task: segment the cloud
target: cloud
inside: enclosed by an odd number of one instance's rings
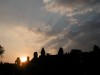
[[[96,10],[100,11],[100,1],[98,0],[43,0],[44,4],[45,4],[45,8],[49,11],[57,13],[66,14],[67,16],[71,16],[77,14],[82,14]]]
[[[99,40],[100,36],[100,17],[99,19],[100,13],[100,1],[98,0],[44,0],[44,2],[46,10],[54,13],[59,13],[64,15],[64,19],[62,18],[57,22],[51,32],[46,34],[47,35],[55,36],[56,38],[53,39],[44,46],[48,47],[48,46],[55,50],[59,48],[59,46],[60,46],[64,47],[65,51],[69,51],[74,48],[83,49],[83,51],[90,51],[92,49],[91,45],[94,46],[92,45],[96,44],[100,45],[100,38]]]
[[[0,0],[0,43],[7,49],[7,53],[5,53],[5,57],[11,55],[10,51],[15,52],[16,52],[16,56],[14,57],[20,56],[20,53],[24,53],[32,56],[32,54],[35,50],[36,51],[40,52],[42,46],[43,47],[47,50],[45,51],[53,54],[57,53],[58,50],[61,45],[63,47],[65,52],[68,51],[69,51],[74,48],[81,49],[84,51],[89,51],[91,50],[93,45],[95,44],[100,45],[100,4],[100,0],[27,0],[8,0]]]
[[[14,59],[19,56],[19,57],[23,55],[25,56],[29,56],[28,55],[32,58],[32,56],[33,58],[32,53],[36,51],[39,52],[42,47],[43,44],[44,46],[44,43],[48,40],[45,40],[43,39],[45,39],[45,36],[42,34],[38,34],[35,32],[30,31],[26,25],[26,27],[22,25],[16,25],[12,26],[14,25],[11,26],[7,25],[9,26],[5,25],[7,26],[0,26],[0,44],[4,46],[2,47],[4,47],[6,51],[4,57],[11,57],[12,54],[13,56],[13,52],[15,54],[13,58]],[[10,60],[8,61],[13,62],[15,60]],[[3,60],[6,60],[7,62],[6,58]],[[49,37],[48,41],[50,39]],[[42,41],[41,40],[45,41],[40,42]]]
[[[45,47],[49,47],[50,48],[55,49],[56,53],[58,51],[57,49],[61,46],[65,49],[65,53],[67,51],[69,51],[74,48],[79,49],[81,49],[83,51],[88,51],[92,50],[92,46],[95,44],[100,45],[100,16],[99,18],[100,14],[94,13],[92,13],[96,15],[91,17],[93,18],[90,19],[91,15],[90,17],[85,17],[89,19],[85,20],[85,18],[82,22],[78,23],[74,23],[74,25],[70,25],[70,22],[68,23],[69,25],[67,26],[66,27],[67,28],[63,28],[59,29],[62,30],[58,33],[60,34],[53,35],[51,36],[53,36],[57,37],[53,39],[46,44]],[[63,20],[64,24],[63,22],[64,25],[64,27],[66,23],[67,25],[66,21],[64,22]],[[53,30],[53,32],[51,31],[52,34],[55,32]],[[79,16],[82,17],[84,17],[84,15]],[[59,27],[61,26],[62,27],[62,25],[61,23]],[[79,21],[80,19],[81,18],[77,19]]]

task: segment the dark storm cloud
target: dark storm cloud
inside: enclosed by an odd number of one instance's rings
[[[59,4],[61,5],[64,6],[64,5],[75,5],[75,4],[82,3],[82,4],[92,5],[93,6],[94,4],[100,3],[100,0],[51,0],[51,2],[50,3],[54,2],[55,4]],[[48,3],[50,0],[48,0]],[[92,5],[93,4],[93,5]]]
[[[46,46],[49,47],[47,46],[57,49],[61,46],[64,47],[65,50],[70,50],[74,48],[81,49],[84,51],[91,51],[89,50],[93,48],[90,46],[93,46],[95,44],[100,45],[100,23],[99,19],[100,21],[99,15],[97,15],[90,21],[88,21],[84,23],[81,25],[74,25],[69,28],[64,30],[64,27],[62,30],[60,34],[54,37],[56,37],[56,38],[50,41]]]
[[[58,49],[61,45],[65,50],[66,51],[70,50],[74,48],[82,49],[84,51],[89,51],[91,50],[93,45],[96,44],[100,46],[100,0],[52,0],[48,0],[48,2],[43,2],[47,5],[45,5],[48,11],[52,12],[61,13],[65,14],[65,18],[60,20],[51,31],[51,32],[46,34],[46,35],[50,35],[55,36],[55,38],[48,42],[45,46],[46,47],[52,47],[54,49]],[[58,31],[58,35],[57,33]]]
[[[47,1],[49,2],[45,2],[46,1],[44,0],[45,5],[45,7],[46,7],[48,11],[61,13],[62,14],[66,14],[67,16],[71,16],[77,14],[82,14],[86,13],[90,11],[95,11],[95,8],[97,13],[97,10],[100,11],[100,5],[99,7],[100,3],[100,0],[46,0]]]

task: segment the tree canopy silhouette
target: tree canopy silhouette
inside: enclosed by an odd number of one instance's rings
[[[5,50],[3,49],[5,48],[0,45],[0,56],[2,56],[2,54],[3,54]]]

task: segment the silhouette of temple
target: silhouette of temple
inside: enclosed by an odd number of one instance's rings
[[[66,71],[68,71],[67,74],[70,75],[75,75],[73,74],[82,75],[89,75],[94,74],[94,75],[100,71],[97,70],[96,72],[94,68],[98,67],[99,64],[100,66],[100,48],[98,46],[94,45],[93,50],[94,51],[88,52],[83,52],[80,50],[76,49],[72,49],[70,53],[64,53],[62,46],[59,50],[57,55],[51,55],[47,53],[47,55],[46,55],[44,47],[43,49],[42,47],[41,54],[38,58],[38,53],[36,52],[34,52],[34,55],[32,61],[31,59],[31,64],[35,65],[36,64],[41,65],[41,68],[45,70],[47,73],[51,70],[56,74],[58,73],[61,74],[66,74]]]
[[[64,53],[63,48],[61,47],[59,48],[58,53],[59,54],[53,55],[48,54],[50,53],[46,53],[44,48],[41,49],[41,53],[39,57],[37,52],[34,52],[33,57],[30,61],[29,55],[27,58],[27,62],[23,63],[22,64],[19,57],[18,56],[16,60],[15,59],[15,64],[0,64],[0,75],[42,75],[40,74],[45,75],[55,75],[53,74],[58,75],[56,74],[65,75],[100,75],[100,70],[99,72],[100,65],[99,67],[100,63],[100,48],[96,45],[94,45],[93,50],[89,52],[83,52],[80,50],[76,49],[72,49],[70,53]],[[23,65],[21,67],[17,67],[21,64]]]

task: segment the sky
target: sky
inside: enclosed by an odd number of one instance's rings
[[[93,49],[93,45],[97,45],[100,46],[100,0],[0,0],[0,45],[4,46],[5,52],[1,61],[14,63],[17,57],[28,56],[30,56],[30,60],[33,56],[33,54],[36,50],[40,55],[41,48],[44,47],[46,51],[46,53],[55,54],[57,54],[59,48],[62,47],[64,50],[64,52],[70,52],[72,48],[73,49],[79,49],[83,51],[90,51]]]

